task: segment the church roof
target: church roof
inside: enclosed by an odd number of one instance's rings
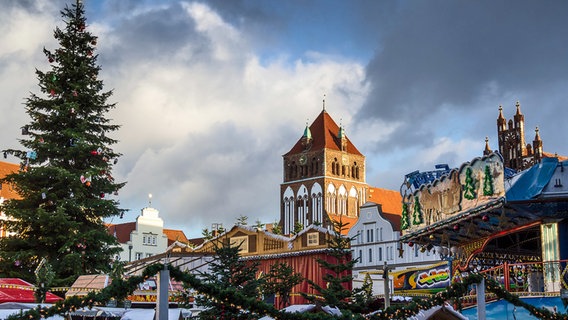
[[[9,174],[17,172],[19,169],[19,165],[11,163],[5,162],[0,161],[0,179],[3,178]],[[0,185],[0,197],[7,199],[19,199],[19,196],[12,187],[4,183]]]
[[[328,149],[341,151],[341,141],[338,137],[340,130],[339,126],[336,123],[326,111],[322,109],[322,111],[309,127],[313,140],[311,150],[317,150]],[[292,148],[286,155],[301,153],[304,149],[300,138]],[[347,143],[346,151],[351,154],[362,155],[349,139],[350,138],[346,137]]]

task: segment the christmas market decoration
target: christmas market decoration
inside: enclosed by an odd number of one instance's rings
[[[423,219],[422,214],[420,202],[418,197],[414,197],[415,201],[414,205],[413,218],[413,224],[418,225],[422,224],[423,223]]]
[[[476,198],[475,185],[475,181],[473,177],[472,176],[473,171],[469,166],[466,170],[466,175],[464,189],[464,197],[469,200],[472,200]]]
[[[489,196],[493,195],[494,191],[493,186],[493,177],[489,166],[485,166],[483,184],[483,193],[485,196]]]
[[[54,51],[44,47],[45,59],[50,62],[46,70],[35,69],[38,82],[38,93],[31,93],[25,101],[25,109],[30,121],[21,128],[24,139],[19,140],[22,150],[14,149],[1,150],[20,159],[20,171],[5,176],[0,182],[14,187],[20,197],[4,201],[0,206],[0,211],[11,217],[5,224],[14,234],[0,239],[0,277],[18,277],[32,283],[35,279],[34,271],[44,257],[54,273],[53,286],[68,286],[80,275],[109,272],[109,262],[120,249],[114,237],[108,233],[104,223],[105,219],[122,215],[125,210],[120,208],[118,201],[100,195],[111,194],[123,187],[123,183],[99,176],[99,172],[112,173],[112,164],[101,160],[102,151],[109,158],[117,158],[121,155],[112,149],[118,141],[112,138],[112,133],[120,128],[105,116],[116,106],[108,101],[113,91],[104,91],[103,81],[98,78],[101,68],[97,63],[97,56],[91,43],[97,39],[86,27],[83,2],[77,1],[61,10],[63,27],[56,27],[53,34],[58,46]],[[89,244],[84,248],[76,247],[76,243]],[[94,149],[96,156],[90,154]]]
[[[409,218],[408,205],[405,203],[404,202],[402,206],[401,221],[401,230],[405,230],[409,228],[410,224]]]

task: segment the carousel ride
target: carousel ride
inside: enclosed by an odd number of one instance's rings
[[[568,268],[566,262],[568,258],[568,208],[568,161],[561,162],[556,158],[546,158],[528,169],[518,173],[504,167],[500,153],[492,153],[462,164],[459,168],[451,169],[445,165],[436,166],[436,171],[421,173],[417,171],[406,175],[401,188],[403,207],[401,222],[402,235],[400,240],[411,246],[420,246],[421,250],[430,250],[440,255],[441,259],[448,261],[451,279],[455,280],[467,273],[476,272],[486,273],[499,282],[508,290],[526,294],[547,293],[560,293],[568,288]]]

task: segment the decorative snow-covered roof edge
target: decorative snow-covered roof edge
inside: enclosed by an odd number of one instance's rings
[[[290,239],[290,241],[292,241],[297,238],[304,234],[313,230],[332,235],[336,235],[336,232],[332,230],[330,230],[321,226],[313,224],[310,225],[302,230],[303,231],[298,232],[295,236]]]
[[[176,241],[171,244],[171,245],[167,247],[166,252],[171,251],[173,248],[178,247],[186,248],[190,247],[188,245],[183,243],[176,240]]]
[[[332,250],[329,248],[321,248],[323,249],[304,250],[300,251],[289,252],[283,253],[269,254],[250,256],[242,257],[239,259],[245,261],[254,260],[264,260],[277,258],[292,257],[299,256],[308,255],[327,252]]]

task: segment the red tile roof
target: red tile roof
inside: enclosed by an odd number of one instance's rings
[[[369,195],[367,201],[376,203],[381,205],[383,213],[387,213],[396,215],[401,216],[402,212],[402,197],[398,191],[373,187],[369,187]]]
[[[131,240],[130,239],[130,233],[135,230],[136,226],[136,222],[126,222],[128,223],[116,224],[108,224],[107,227],[108,233],[116,237],[117,241],[120,243],[126,243]]]
[[[5,162],[0,161],[0,178],[3,178],[9,174],[19,171],[19,165],[11,163]],[[3,197],[5,199],[20,199],[19,195],[15,192],[11,186],[3,183],[0,188],[0,197]]]
[[[323,110],[314,121],[311,125],[310,128],[313,140],[311,150],[330,149],[340,151],[341,147],[340,141],[337,137],[339,131],[339,127],[327,112]],[[301,136],[300,138],[290,151],[285,154],[285,155],[301,153],[304,149],[301,142]],[[347,152],[351,154],[362,155],[349,139],[347,137]]]
[[[343,235],[347,235],[350,228],[354,226],[358,219],[357,217],[349,217],[342,215],[338,215],[328,214],[329,218],[336,222],[338,222],[341,220],[342,223],[345,224],[345,229],[340,233]]]
[[[375,203],[380,204],[383,217],[390,221],[393,227],[393,231],[400,231],[400,223],[402,211],[402,198],[399,192],[394,190],[379,188],[370,187],[368,201]]]
[[[164,227],[163,232],[167,237],[168,239],[168,246],[172,244],[176,241],[186,244],[189,242],[189,241],[182,230],[165,229]]]

